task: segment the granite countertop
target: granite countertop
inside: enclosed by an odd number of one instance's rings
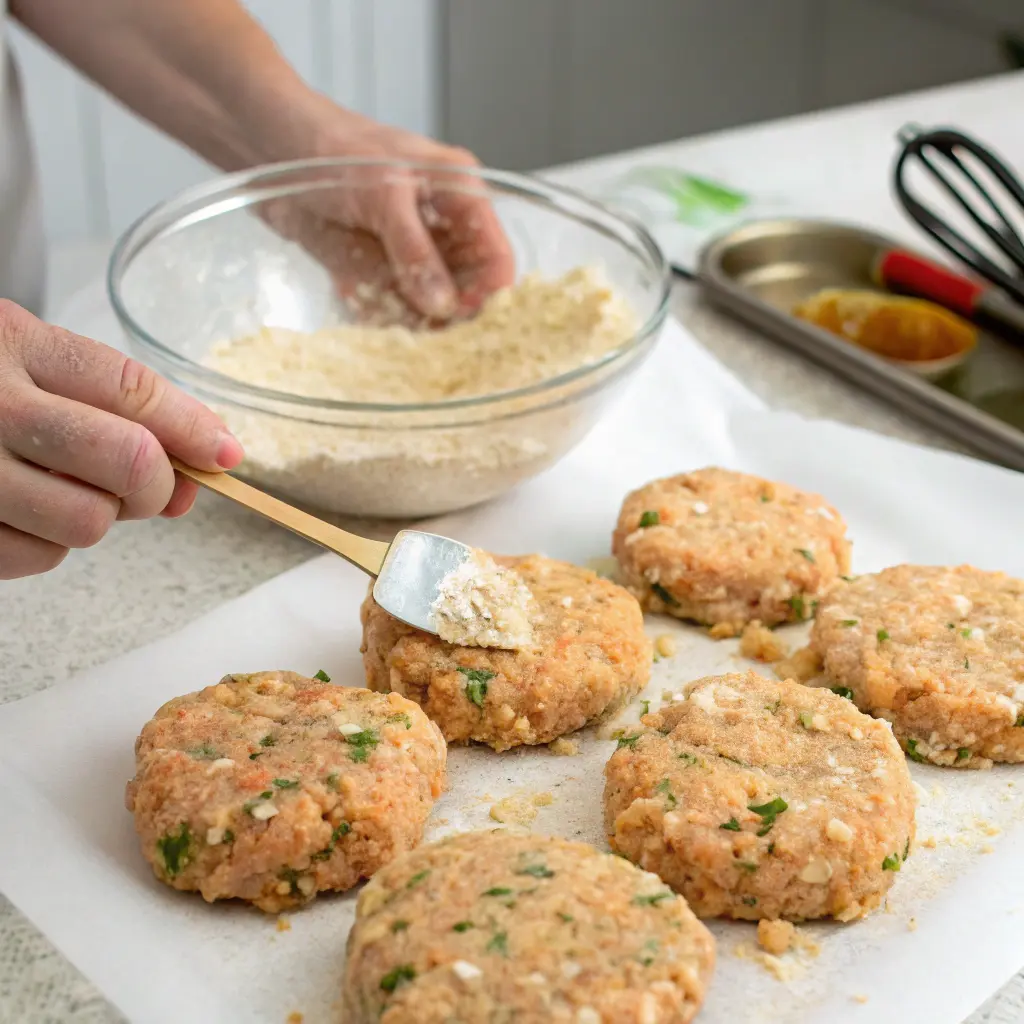
[[[182,520],[125,524],[94,549],[73,553],[58,570],[46,576],[0,585],[0,664],[0,703],[24,696],[173,631],[263,581],[315,555],[317,549],[238,507],[203,494],[194,511]],[[826,417],[907,440],[956,449],[923,427],[696,301],[691,284],[676,285],[673,310],[704,346],[771,406],[813,417]],[[0,1022],[14,1024],[109,1024],[123,1019],[96,990],[18,911],[0,896]],[[1024,977],[1022,973],[970,1018],[970,1024],[1010,1024],[1024,1019]]]

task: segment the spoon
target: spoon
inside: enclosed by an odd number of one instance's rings
[[[413,627],[426,632],[437,633],[432,607],[442,580],[473,554],[468,546],[446,537],[419,531],[401,530],[390,544],[361,537],[318,519],[259,490],[226,473],[209,473],[186,465],[172,457],[170,461],[177,472],[204,487],[236,502],[295,533],[337,554],[375,579],[373,595],[377,603],[392,616]]]

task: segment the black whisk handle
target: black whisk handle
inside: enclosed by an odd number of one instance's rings
[[[953,128],[922,129],[915,125],[907,125],[897,134],[902,146],[894,167],[893,184],[897,200],[911,219],[948,251],[979,275],[1024,303],[1024,243],[1013,220],[961,156],[966,153],[992,177],[1019,208],[1024,209],[1024,187],[1011,169],[989,149],[963,132]],[[1000,265],[921,200],[908,187],[904,176],[910,161],[917,161],[971,220],[1005,262]]]

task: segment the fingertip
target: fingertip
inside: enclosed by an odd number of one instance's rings
[[[448,281],[436,280],[425,285],[421,292],[417,293],[418,303],[421,307],[423,313],[430,319],[441,321],[446,321],[456,314],[459,304],[459,297],[454,287]]]
[[[227,430],[221,432],[218,440],[216,452],[216,460],[218,467],[224,470],[230,470],[235,468],[243,461],[245,453],[241,443]]]

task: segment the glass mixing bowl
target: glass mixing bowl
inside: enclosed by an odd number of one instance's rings
[[[143,216],[118,241],[109,264],[108,285],[112,305],[137,357],[218,411],[247,447],[239,474],[300,504],[351,516],[410,519],[457,510],[491,499],[554,464],[587,434],[615,394],[652,348],[667,310],[671,274],[659,249],[643,228],[572,192],[528,177],[497,171],[428,167],[395,162],[327,159],[279,164],[230,175],[181,193]],[[211,345],[273,326],[308,332],[354,320],[353,308],[336,286],[338,261],[323,257],[324,245],[310,245],[300,227],[312,216],[382,184],[411,184],[434,198],[446,191],[487,195],[511,243],[518,277],[533,272],[552,278],[584,265],[600,267],[611,287],[630,305],[639,325],[631,338],[595,361],[533,385],[484,396],[413,404],[324,400],[244,383],[203,365]],[[349,286],[362,263],[353,257],[346,267]]]

